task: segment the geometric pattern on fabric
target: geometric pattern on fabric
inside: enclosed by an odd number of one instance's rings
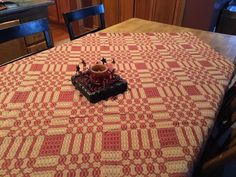
[[[0,176],[91,176],[142,176],[179,177],[190,176],[195,162],[214,122],[219,105],[233,71],[233,66],[230,62],[199,39],[190,33],[95,33],[28,57],[0,68]],[[128,91],[115,97],[93,104],[89,103],[74,87],[69,79],[75,74],[76,66],[84,59],[89,67],[104,57],[109,62],[115,59],[117,73],[128,82]]]

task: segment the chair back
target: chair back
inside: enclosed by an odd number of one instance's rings
[[[15,39],[28,36],[36,33],[43,32],[44,34],[48,49],[49,47],[50,49],[53,45],[51,37],[49,31],[48,20],[45,18],[37,20],[36,20],[20,24],[19,25],[8,28],[7,28],[0,30],[0,43],[1,43]]]
[[[200,162],[201,166],[201,170],[196,170],[199,171],[195,172],[195,176],[200,177],[208,177],[213,176],[222,177],[227,176],[225,169],[230,169],[232,163],[236,163],[236,84],[235,81],[233,85],[226,93],[222,105],[221,109],[220,109],[218,118],[206,145],[202,158]],[[236,173],[231,175],[236,176]],[[200,175],[198,173],[200,171]]]
[[[63,14],[64,20],[67,27],[68,32],[71,40],[81,37],[86,34],[100,30],[105,28],[104,10],[104,6],[103,4],[99,4],[99,5],[87,7],[85,8],[76,10],[66,13]],[[92,16],[96,16],[94,15],[99,15],[100,23],[100,27],[95,30],[90,31],[87,33],[83,33],[82,35],[78,35],[76,36],[73,30],[72,26],[72,22],[84,19],[87,17]]]

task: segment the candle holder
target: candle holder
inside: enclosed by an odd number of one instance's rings
[[[97,65],[93,65],[90,69],[90,74],[91,78],[93,81],[94,82],[101,82],[99,83],[103,82],[104,79],[109,79],[109,75],[110,76],[108,71],[108,67],[105,65],[99,64],[95,64]]]
[[[109,68],[106,63],[106,62],[103,62],[103,64],[96,64],[89,68],[84,71],[80,71],[80,68],[78,64],[77,69],[77,70],[75,75],[71,77],[71,80],[76,89],[80,91],[91,103],[95,103],[101,100],[104,100],[112,96],[114,96],[124,92],[127,90],[127,81],[121,78],[119,75],[115,74],[115,69]],[[83,61],[83,65],[85,65],[84,60]],[[103,60],[104,61],[104,57]]]

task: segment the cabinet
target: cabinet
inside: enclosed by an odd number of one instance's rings
[[[134,0],[120,0],[120,22],[123,21],[124,21],[133,17],[134,15]]]
[[[156,3],[155,6],[153,20],[156,21],[164,23],[173,24],[174,15],[175,9],[175,7],[177,0],[164,0],[166,1],[160,0],[156,0],[155,3]]]
[[[105,21],[106,27],[119,23],[119,1],[117,0],[105,0],[101,1],[103,2],[105,10]]]
[[[118,23],[126,20],[133,17],[134,9],[134,0],[104,0],[100,1],[104,4],[105,10],[105,17],[106,27],[108,27],[114,25]]]
[[[150,1],[142,0],[135,0],[134,15],[134,17],[148,20],[154,20],[154,14],[155,10],[156,0],[148,0]]]
[[[27,49],[28,53],[34,53],[47,49],[47,45],[45,40],[44,33],[39,33],[29,36],[25,37],[25,42]]]
[[[133,17],[134,9],[134,0],[55,0],[55,4],[48,7],[48,14],[50,21],[54,22],[55,23],[64,24],[63,13],[71,11],[75,9],[79,9],[85,7],[95,5],[102,3],[104,4],[105,10],[105,17],[106,25],[107,27],[128,19]],[[90,18],[86,19],[79,23],[80,26],[85,26],[86,28],[90,28],[98,25],[98,20],[95,16],[94,18]],[[76,28],[76,25],[73,26]],[[77,27],[78,29],[78,24]]]
[[[55,2],[54,4],[48,7],[48,14],[50,21],[55,22],[53,23],[57,23],[64,24],[63,13],[68,12],[77,8],[77,4],[76,0],[56,0],[53,2]]]
[[[134,17],[150,20],[165,23],[179,25],[181,25],[182,21],[185,4],[185,0],[148,0],[150,1],[142,0],[135,0]]]
[[[106,27],[113,25],[134,17],[149,20],[156,21],[164,23],[179,25],[181,25],[182,21],[185,4],[185,0],[131,0],[101,0],[102,3],[104,3],[105,9],[105,15]]]
[[[171,24],[181,25],[186,0],[55,0],[55,5],[49,7],[49,16],[50,20],[59,23],[64,24],[62,13],[71,11],[72,10],[94,5],[98,4],[103,3],[105,8],[105,17],[106,27],[108,27],[134,17]],[[98,20],[95,18],[89,18],[85,20],[84,19],[83,23],[85,27],[97,26]]]
[[[27,54],[27,49],[23,38],[19,38],[21,39],[17,39],[6,42],[0,44],[0,64],[2,64],[8,61],[19,57]],[[10,20],[12,21],[3,22],[5,23],[0,23],[0,29],[4,29],[7,28],[20,24],[20,21],[18,20]],[[19,47],[16,47],[17,46]]]
[[[53,2],[49,1],[42,1],[42,3],[36,4],[38,3],[28,2],[26,6],[26,4],[22,2],[22,3],[18,2],[18,7],[13,9],[9,9],[3,10],[0,14],[0,27],[1,29],[17,25],[21,23],[23,23],[41,18],[46,18],[47,16],[47,6]],[[0,44],[0,64],[4,63],[13,59],[24,56],[25,55],[43,50],[48,48],[47,47],[43,32],[31,36],[6,42]]]
[[[48,16],[50,20],[51,21],[55,23],[59,23],[58,9],[56,3],[58,1],[54,1],[56,2],[52,5],[48,6]]]
[[[92,17],[88,17],[81,22],[80,23],[79,25],[83,25],[86,28],[87,28],[88,31],[94,28],[97,28],[100,24],[99,25],[99,20],[98,16],[94,16]],[[80,6],[81,8],[91,6],[96,5],[101,3],[101,0],[81,0]],[[78,1],[80,0],[77,0],[78,5],[79,4]],[[84,30],[86,31],[86,29]]]

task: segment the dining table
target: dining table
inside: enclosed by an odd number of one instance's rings
[[[233,63],[236,55],[236,36],[216,33],[159,23],[140,19],[133,18],[100,31],[63,44],[0,67],[0,176],[45,177],[56,177],[93,176],[108,177],[133,176],[188,177],[192,175],[216,120],[224,96],[234,72],[235,67]],[[128,82],[128,88],[125,92],[96,103],[90,103],[82,93],[74,87],[71,81],[71,77],[87,71],[97,63],[105,64]]]
[[[235,62],[236,58],[236,52],[235,48],[236,44],[236,36],[234,35],[230,35],[221,33],[217,33],[209,31],[184,27],[167,24],[153,21],[145,20],[137,18],[132,18],[130,19],[118,24],[102,30],[104,32],[157,32],[190,32],[192,33],[210,46],[222,55],[233,62]]]

